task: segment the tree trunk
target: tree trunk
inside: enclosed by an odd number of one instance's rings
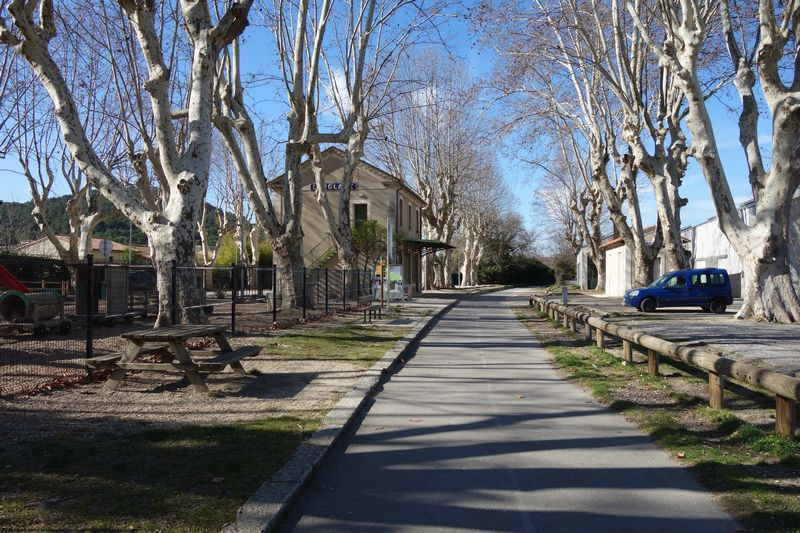
[[[449,288],[453,287],[451,272],[452,272],[452,250],[445,250],[442,265],[443,276],[444,286]]]
[[[460,270],[461,278],[460,286],[465,287],[469,286],[472,275],[472,270],[474,258],[474,241],[471,233],[468,229],[464,248],[462,265]]]
[[[432,290],[436,288],[435,281],[435,253],[428,253],[423,259],[423,267],[424,289],[427,290]]]
[[[303,282],[303,275],[302,271],[304,267],[302,253],[302,237],[287,235],[273,242],[273,257],[281,279],[281,310],[288,310],[295,306],[302,306]]]
[[[477,252],[475,256],[474,262],[472,270],[472,277],[470,281],[470,286],[477,286],[479,283],[478,277],[478,273],[479,267],[483,257],[485,250],[485,246],[479,243]]]
[[[154,255],[152,260],[155,267],[158,297],[158,313],[155,326],[160,327],[172,324],[173,263],[178,270],[175,275],[177,286],[174,290],[176,296],[175,313],[176,323],[198,323],[203,321],[203,315],[197,309],[186,309],[197,304],[195,261],[192,236],[194,221],[190,219],[171,225],[160,225],[147,234],[151,250]]]
[[[636,247],[631,249],[633,256],[633,278],[632,282],[634,288],[639,287],[645,287],[652,282],[652,270],[655,258],[654,256],[648,257],[648,254],[640,247]]]
[[[735,317],[739,318],[750,318],[762,321],[788,323],[800,321],[800,302],[789,272],[788,263],[786,254],[782,253],[780,258],[776,257],[774,262],[768,262],[762,257],[751,256],[743,258],[744,278],[743,305]],[[788,250],[784,245],[783,249]]]
[[[606,264],[604,251],[600,250],[599,254],[590,253],[589,255],[591,260],[595,266],[597,273],[597,284],[595,290],[602,293],[605,293]]]
[[[683,249],[679,215],[680,207],[672,204],[674,195],[675,201],[679,201],[677,194],[670,194],[668,180],[663,176],[652,176],[651,180],[654,190],[658,217],[661,224],[664,238],[663,245],[663,254],[665,261],[665,271],[671,271],[680,270],[688,266],[685,250]]]
[[[434,259],[434,278],[433,282],[434,288],[442,288],[446,287],[446,280],[444,257],[435,257],[439,255],[439,253],[435,254],[430,254],[434,256]]]

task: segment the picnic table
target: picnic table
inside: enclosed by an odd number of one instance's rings
[[[143,330],[125,333],[120,336],[127,342],[124,353],[101,356],[87,360],[88,365],[94,367],[110,366],[112,372],[104,387],[110,389],[117,388],[125,377],[126,370],[144,370],[170,372],[182,372],[197,393],[208,393],[208,388],[201,373],[221,372],[228,366],[238,375],[243,376],[247,374],[241,363],[241,359],[258,354],[262,348],[257,346],[249,346],[233,349],[224,334],[226,327],[221,325],[178,325],[165,328]],[[213,337],[219,349],[215,351],[191,350],[187,347],[188,340],[199,337]],[[147,355],[155,355],[159,361],[141,361],[140,358]]]

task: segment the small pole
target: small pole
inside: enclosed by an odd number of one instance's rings
[[[277,310],[276,306],[277,286],[277,269],[273,266],[272,273],[272,313],[273,327],[276,323],[276,316]]]
[[[778,434],[788,438],[793,438],[797,427],[797,401],[793,399],[775,395],[776,405],[776,431]]]
[[[304,266],[302,270],[302,283],[303,293],[302,297],[303,305],[303,320],[305,320],[307,315],[307,309],[306,286],[306,267]]]
[[[653,350],[647,349],[648,365],[648,371],[649,375],[654,376],[659,376],[659,354]]]
[[[174,258],[171,262],[171,322],[173,325],[177,323],[177,266],[176,261]]]
[[[355,270],[356,276],[356,306],[360,305],[361,288],[360,283],[360,274],[359,270]]]
[[[380,300],[381,304],[381,308],[383,308],[384,304],[384,278],[386,274],[387,266],[385,262],[381,269],[380,284],[381,297]]]
[[[708,373],[709,403],[711,408],[720,409],[724,408],[724,393],[725,377],[710,371]]]
[[[233,264],[231,270],[231,289],[232,293],[231,310],[231,334],[234,335],[236,334],[236,302],[237,298],[238,278],[238,264]]]
[[[623,358],[626,362],[633,363],[632,346],[631,342],[627,340],[623,339]]]
[[[346,270],[342,270],[342,311],[344,312],[346,308]]]
[[[325,286],[325,313],[328,314],[329,312],[329,294],[328,290],[329,286],[329,276],[328,269],[327,266],[324,270]]]
[[[93,268],[93,254],[87,254],[86,259],[87,273],[86,278],[87,282],[86,307],[86,349],[87,359],[93,357],[93,317],[94,295]]]

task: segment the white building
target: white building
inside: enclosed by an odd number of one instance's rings
[[[731,280],[734,297],[740,297],[746,281],[743,277],[742,261],[720,229],[715,217],[702,223],[682,229],[684,245],[691,254],[691,268],[723,268],[728,271]],[[609,296],[623,296],[626,290],[633,288],[633,264],[632,255],[621,237],[612,236],[603,243],[606,259],[606,287],[605,294]],[[800,197],[796,197],[792,207],[792,224],[790,232],[790,266],[796,286],[800,289]],[[577,259],[577,280],[582,289],[594,289],[596,284],[596,271],[589,257],[588,248],[584,248],[579,253]],[[749,224],[755,215],[755,203],[749,200],[738,208],[744,221]],[[663,257],[658,257],[654,265],[653,279],[664,273]],[[655,228],[647,228],[651,234]]]

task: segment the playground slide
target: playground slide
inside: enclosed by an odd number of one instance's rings
[[[10,290],[15,290],[24,293],[30,293],[29,289],[23,284],[14,276],[2,265],[0,265],[0,288],[4,288]]]

